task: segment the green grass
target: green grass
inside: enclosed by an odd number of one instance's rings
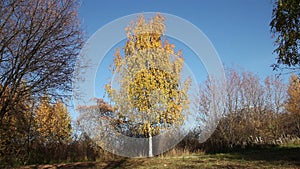
[[[241,152],[219,153],[213,154],[206,154],[202,152],[198,153],[190,154],[185,153],[184,155],[160,156],[149,158],[121,158],[113,160],[104,161],[96,162],[88,162],[74,163],[62,164],[43,166],[24,166],[20,168],[40,168],[44,167],[63,168],[88,168],[92,169],[101,168],[105,169],[114,168],[126,168],[153,169],[160,168],[164,169],[185,168],[215,168],[238,169],[243,168],[247,169],[270,168],[276,168],[280,169],[285,168],[300,168],[300,145],[279,146],[275,147],[259,148],[244,150]]]

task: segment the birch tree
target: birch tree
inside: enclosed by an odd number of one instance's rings
[[[189,78],[182,79],[181,71],[183,67],[184,61],[181,51],[175,52],[175,45],[169,43],[167,39],[163,36],[166,30],[164,22],[165,18],[159,13],[147,21],[143,16],[139,16],[136,22],[132,22],[125,30],[127,35],[126,44],[123,48],[123,52],[118,48],[115,53],[114,63],[112,66],[112,74],[116,75],[112,78],[106,86],[106,90],[113,106],[113,108],[121,123],[125,124],[123,129],[132,131],[130,135],[136,137],[150,137],[158,134],[172,126],[180,126],[185,119],[185,115],[188,111],[189,100],[187,94],[191,82]]]

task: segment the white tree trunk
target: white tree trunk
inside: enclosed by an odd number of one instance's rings
[[[153,157],[152,146],[152,137],[150,132],[149,137],[149,157]]]

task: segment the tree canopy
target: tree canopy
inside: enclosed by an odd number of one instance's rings
[[[174,125],[179,125],[183,123],[184,117],[184,111],[188,111],[189,100],[187,94],[189,87],[190,79],[182,80],[181,71],[183,67],[184,60],[180,51],[176,53],[174,44],[170,44],[164,36],[165,30],[164,17],[158,14],[148,21],[143,16],[139,16],[136,22],[132,22],[126,29],[127,39],[126,44],[123,49],[124,57],[120,50],[116,50],[114,62],[112,66],[112,73],[117,75],[106,86],[106,90],[114,106],[114,110],[118,115],[122,122],[127,124],[127,130],[133,127],[131,134],[140,137],[147,137],[159,134],[162,130]]]
[[[276,49],[273,51],[278,55],[277,59],[277,63],[273,65],[273,69],[277,69],[283,66],[291,69],[294,71],[300,71],[300,56],[299,52],[300,40],[300,4],[298,0],[277,0],[274,7],[273,11],[272,20],[270,23],[271,29],[275,38],[275,43]]]
[[[0,2],[0,86],[0,98],[6,98],[1,100],[0,113],[0,125],[3,118],[8,111],[15,111],[14,107],[21,99],[27,99],[22,96],[27,96],[29,92],[31,96],[40,96],[46,93],[54,97],[63,97],[70,94],[71,89],[72,75],[76,59],[83,42],[83,33],[79,25],[77,13],[77,5],[75,1],[63,0],[33,0],[29,1],[17,0],[4,0]]]

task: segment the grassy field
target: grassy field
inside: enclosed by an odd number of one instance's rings
[[[151,158],[121,158],[113,160],[104,161],[98,162],[86,162],[70,163],[51,165],[39,165],[25,166],[21,167],[22,169],[29,168],[77,168],[79,169],[84,168],[95,169],[124,168],[133,168],[146,169],[150,168],[154,169],[159,168],[165,169],[184,168],[214,168],[239,169],[243,168],[247,169],[270,168],[276,168],[280,169],[285,168],[300,168],[300,145],[295,145],[291,146],[285,146],[264,148],[260,148],[248,150],[244,150],[241,152],[221,153],[213,154],[198,153],[190,154],[166,156],[159,156]]]

